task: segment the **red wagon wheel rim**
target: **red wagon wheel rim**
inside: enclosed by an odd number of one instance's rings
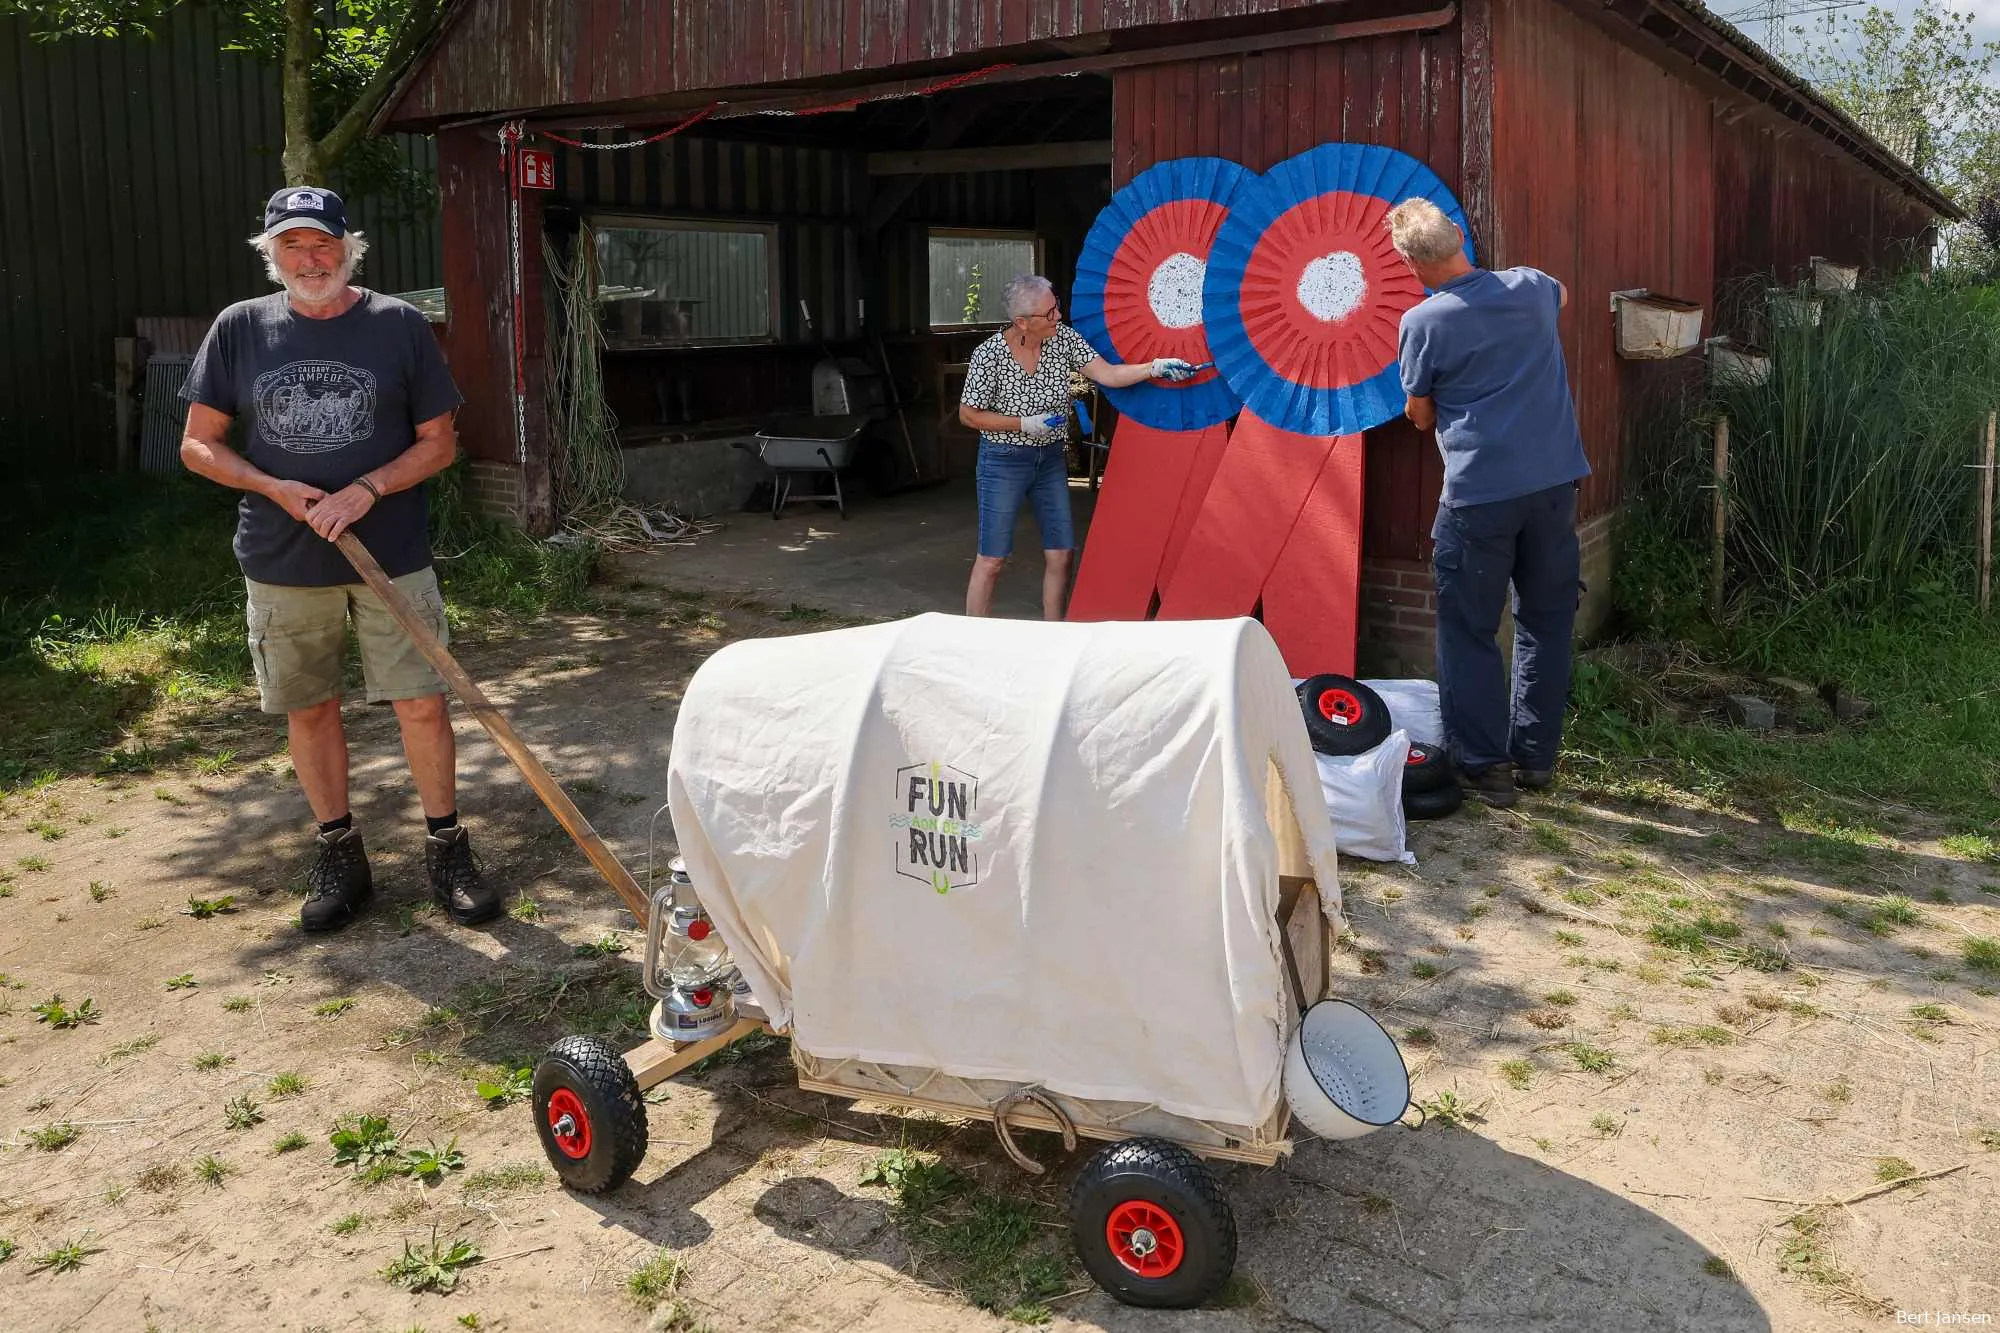
[[[1415,766],[1429,761],[1431,757],[1428,751],[1412,746],[1406,757],[1406,765]]]
[[[1120,1204],[1112,1210],[1105,1227],[1110,1250],[1124,1268],[1148,1280],[1163,1278],[1178,1270],[1185,1255],[1185,1243],[1181,1230],[1171,1215],[1155,1204],[1141,1200],[1131,1200]]]
[[[548,1124],[552,1138],[559,1150],[572,1159],[582,1159],[589,1155],[592,1139],[588,1115],[580,1099],[570,1089],[558,1088],[551,1094],[546,1111]]]
[[[1318,709],[1326,719],[1339,725],[1353,725],[1361,720],[1363,709],[1361,702],[1355,694],[1344,689],[1333,688],[1322,691],[1318,699]]]

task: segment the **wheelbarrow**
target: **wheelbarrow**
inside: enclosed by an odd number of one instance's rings
[[[1272,1166],[1291,1153],[1294,1118],[1325,1138],[1352,1138],[1398,1121],[1410,1106],[1407,1071],[1392,1039],[1358,1008],[1330,997],[1332,932],[1310,877],[1280,874],[1274,927],[1284,972],[1285,1094],[1259,1123],[1236,1123],[1168,1110],[1155,1103],[1107,1101],[994,1079],[953,1075],[936,1068],[816,1056],[791,1043],[800,1089],[901,1111],[920,1111],[989,1121],[1010,1159],[1033,1175],[1046,1171],[1014,1142],[1012,1129],[1030,1128],[1060,1135],[1066,1152],[1086,1137],[1106,1143],[1083,1165],[1069,1192],[1069,1215],[1077,1254],[1096,1283],[1123,1303],[1177,1309],[1197,1305],[1217,1292],[1233,1269],[1238,1241],[1233,1212],[1208,1160]],[[572,1035],[555,1042],[534,1068],[530,1108],[539,1142],[562,1184],[580,1193],[601,1193],[629,1180],[646,1153],[649,1137],[644,1092],[755,1032],[787,1033],[751,995],[737,995],[731,1022],[695,1041],[663,1038],[662,1008],[655,1008],[652,1038],[625,1052],[596,1036]],[[650,896],[608,848],[568,796],[350,532],[336,543],[431,664],[522,773],[536,793],[647,932],[646,989],[658,997],[669,993],[656,967],[671,914],[698,911],[669,883]]]

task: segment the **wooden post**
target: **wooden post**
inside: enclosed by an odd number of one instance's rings
[[[1982,615],[1990,608],[1993,518],[1995,483],[1994,474],[1996,447],[1996,426],[2000,424],[2000,413],[1989,413],[1986,421],[1980,471],[1978,603]]]
[[[1711,616],[1720,621],[1723,612],[1725,571],[1725,544],[1727,524],[1727,484],[1729,464],[1729,425],[1727,416],[1719,417],[1715,426],[1713,522],[1710,603]]]
[[[114,466],[120,473],[137,470],[136,445],[139,424],[135,410],[140,392],[138,378],[142,364],[138,338],[121,337],[114,339]]]
[[[507,720],[465,672],[352,531],[342,533],[335,543],[424,657],[522,773],[534,791],[641,925],[648,923],[650,897],[603,842],[593,827]]]

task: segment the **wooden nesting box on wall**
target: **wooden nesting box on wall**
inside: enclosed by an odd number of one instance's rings
[[[1621,358],[1637,360],[1671,359],[1688,353],[1700,345],[1704,309],[1701,305],[1640,289],[1612,292],[1611,303],[1617,353]]]

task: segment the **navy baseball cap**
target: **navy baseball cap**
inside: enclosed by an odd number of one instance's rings
[[[347,221],[343,200],[331,190],[313,186],[288,186],[271,195],[264,214],[264,238],[268,240],[287,230],[298,228],[316,229],[336,238],[343,237],[347,230]]]

